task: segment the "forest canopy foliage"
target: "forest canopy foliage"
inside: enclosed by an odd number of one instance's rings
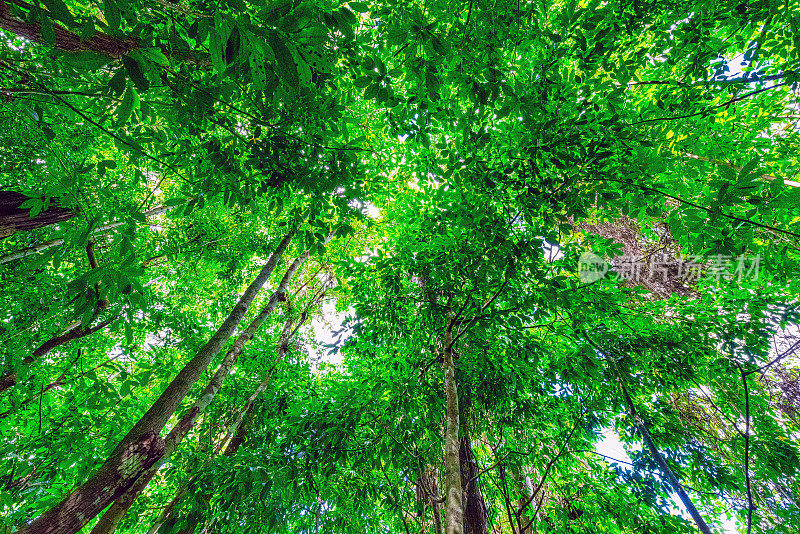
[[[0,0],[0,532],[27,534],[121,533],[378,532],[454,534],[796,532],[800,523],[800,311],[800,104],[800,3],[796,0],[428,0],[422,1],[210,0]]]

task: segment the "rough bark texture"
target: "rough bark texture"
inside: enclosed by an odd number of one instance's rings
[[[83,40],[76,34],[65,29],[55,22],[53,28],[55,36],[55,47],[63,50],[72,52],[89,51],[113,57],[120,57],[139,47],[140,43],[139,39],[119,39],[97,31],[91,38]],[[30,9],[30,5],[20,0],[14,0],[10,2],[3,0],[0,4],[0,28],[36,43],[44,44],[40,23],[29,23],[11,15],[9,7],[12,3],[26,9]]]
[[[432,465],[427,465],[422,471],[417,481],[416,493],[416,497],[420,504],[420,515],[424,515],[424,506],[429,505],[432,511],[435,529],[435,534],[442,534],[442,524],[440,510],[440,501],[438,483],[438,472]]]
[[[88,51],[118,59],[141,46],[141,40],[137,38],[119,38],[97,31],[89,39],[81,39],[79,35],[60,26],[57,22],[53,21],[54,42],[51,44],[56,48],[70,52],[77,52]],[[21,0],[0,0],[0,29],[13,33],[35,43],[46,44],[42,36],[41,26],[38,22],[30,23],[12,15],[9,6],[13,4],[25,10],[30,10],[31,5]],[[193,50],[179,49],[163,45],[159,49],[166,56],[196,64],[210,64],[210,54]]]
[[[121,496],[164,455],[164,442],[158,435],[190,389],[209,365],[213,357],[234,332],[261,287],[265,284],[294,235],[293,230],[281,242],[255,279],[246,290],[219,329],[180,372],[150,408],[121,441],[95,475],[75,490],[59,504],[19,530],[17,534],[74,534],[106,507]],[[142,443],[149,443],[147,448]]]
[[[310,251],[306,251],[291,264],[265,306],[238,337],[225,356],[201,395],[172,428],[165,439],[164,453],[132,486],[127,492],[115,501],[92,530],[92,534],[112,534],[133,503],[144,490],[155,475],[194,426],[200,416],[211,403],[235,364],[245,345],[255,334],[268,316],[273,312],[277,304],[285,295],[290,282],[300,267],[310,257]],[[282,346],[279,350],[279,358],[283,357],[285,350]]]
[[[75,212],[69,209],[53,206],[39,213],[34,217],[30,217],[30,209],[20,209],[20,205],[31,198],[17,192],[0,190],[0,239],[7,237],[19,231],[25,231],[47,226],[70,219],[75,216]]]
[[[32,255],[36,254],[51,247],[58,246],[64,243],[64,239],[55,239],[26,248],[15,251],[0,257],[0,265],[6,263],[20,259]],[[97,234],[105,233],[126,223],[123,221],[119,221],[96,228],[92,233]],[[157,215],[172,209],[172,207],[160,206],[144,212],[141,214],[146,217]]]
[[[463,534],[463,511],[458,432],[459,428],[459,413],[458,398],[453,355],[453,337],[452,333],[453,323],[452,313],[450,313],[447,320],[444,344],[444,370],[446,398],[446,421],[444,455],[445,491],[445,534]]]
[[[284,325],[281,335],[275,363],[269,372],[239,411],[234,423],[230,427],[226,436],[215,449],[214,454],[218,454],[224,447],[223,456],[231,456],[235,454],[244,440],[247,430],[254,417],[253,406],[257,397],[266,389],[276,365],[284,358],[288,350],[288,341],[292,334],[293,321],[289,318]],[[185,494],[189,486],[197,474],[190,477],[184,484],[179,487],[174,498],[162,511],[157,519],[149,529],[147,534],[154,534],[160,530],[162,526],[168,527],[175,523],[174,512],[175,508]],[[306,319],[305,313],[299,322],[294,328],[295,333]]]
[[[461,475],[461,483],[464,490],[464,534],[488,534],[487,522],[488,518],[488,509],[478,486],[478,466],[471,449],[471,443],[468,430],[464,425],[459,451]]]

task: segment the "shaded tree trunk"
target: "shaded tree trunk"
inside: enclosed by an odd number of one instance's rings
[[[308,250],[292,262],[284,275],[278,287],[273,293],[267,303],[236,340],[225,356],[201,395],[172,428],[165,439],[163,454],[150,468],[146,470],[124,495],[120,496],[101,518],[93,529],[91,534],[112,534],[132,504],[144,490],[161,467],[170,457],[172,453],[193,428],[199,417],[211,403],[235,364],[245,345],[255,334],[268,316],[273,312],[277,304],[285,295],[289,284],[299,268],[311,256]]]
[[[471,443],[467,426],[463,425],[459,451],[461,475],[461,483],[464,490],[464,534],[488,534],[487,526],[488,514],[488,509],[478,486],[478,467],[471,448]]]
[[[51,206],[47,209],[39,212],[36,216],[30,217],[30,209],[21,209],[20,207],[23,203],[31,198],[17,192],[0,190],[0,239],[7,237],[19,231],[25,231],[52,225],[70,219],[75,216],[75,211],[55,206]]]
[[[248,287],[223,323],[212,337],[195,355],[178,374],[151,407],[120,442],[96,473],[85,483],[74,490],[55,507],[44,513],[31,523],[18,530],[18,534],[74,534],[105,508],[121,496],[164,455],[165,442],[158,434],[227,340],[231,337],[262,286],[266,283],[295,233],[293,229],[280,243],[261,270],[256,278]]]
[[[89,51],[112,57],[120,57],[139,47],[140,39],[119,39],[97,31],[91,38],[83,40],[76,34],[63,28],[55,22],[53,28],[55,36],[55,47],[69,52]],[[0,0],[0,28],[36,43],[44,44],[41,29],[41,24],[26,22],[12,15],[10,11],[10,3],[25,9],[30,9],[31,5],[19,0]]]
[[[463,534],[463,503],[459,454],[460,449],[458,436],[459,424],[459,410],[453,351],[453,313],[449,312],[445,331],[444,348],[444,381],[446,396],[446,422],[444,452],[445,496],[445,534]]]
[[[64,243],[64,239],[56,239],[37,244],[33,246],[15,251],[0,257],[0,265],[6,263],[32,255],[36,254],[51,247],[58,246]],[[91,233],[96,234],[100,234],[105,233],[126,223],[123,221],[118,221],[97,228]],[[157,215],[172,209],[172,207],[164,206],[160,206],[141,213],[146,217]]]

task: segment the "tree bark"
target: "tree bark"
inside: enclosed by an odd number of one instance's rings
[[[0,257],[0,265],[6,263],[32,255],[36,254],[49,248],[60,245],[64,243],[64,239],[55,239],[26,248],[15,251]],[[110,230],[125,224],[125,221],[119,221],[99,227],[92,232],[94,234],[104,233]],[[144,212],[141,214],[146,217],[161,214],[173,208],[171,207],[160,206]]]
[[[69,209],[53,206],[40,212],[34,217],[30,217],[30,210],[19,208],[23,203],[31,198],[17,192],[0,190],[0,240],[19,231],[26,231],[51,225],[68,220],[75,216],[75,212]]]
[[[285,273],[278,287],[273,293],[267,303],[236,340],[228,351],[206,387],[200,396],[171,429],[165,440],[163,455],[119,498],[111,506],[92,530],[92,534],[112,534],[133,503],[144,490],[155,475],[194,426],[200,416],[211,403],[235,364],[245,345],[255,334],[266,319],[274,310],[277,304],[286,293],[289,284],[299,268],[311,256],[308,250],[294,260]]]
[[[89,39],[81,39],[79,35],[62,27],[53,20],[54,47],[69,52],[77,52],[88,51],[114,58],[119,58],[141,47],[141,40],[137,38],[119,38],[97,31]],[[26,10],[30,10],[32,6],[21,0],[0,0],[0,29],[6,30],[35,43],[48,45],[42,36],[41,24],[26,22],[12,15],[10,9],[11,3]],[[165,56],[184,60],[197,64],[210,64],[210,56],[206,53],[189,50],[176,50],[163,45],[159,48]]]
[[[471,444],[468,428],[464,425],[459,449],[461,480],[461,484],[464,489],[464,534],[488,534],[487,522],[488,518],[488,509],[478,486],[478,466],[471,448]]]
[[[119,39],[97,31],[91,38],[83,40],[76,34],[63,28],[59,24],[53,23],[53,28],[55,36],[55,47],[59,49],[72,52],[89,51],[112,57],[120,57],[139,47],[140,39]],[[10,10],[10,4],[14,4],[25,9],[29,9],[33,6],[20,0],[0,0],[0,28],[36,43],[45,44],[41,30],[41,23],[29,23],[12,16]]]
[[[18,534],[74,534],[105,508],[121,496],[164,455],[164,441],[158,435],[193,385],[197,381],[224,344],[232,335],[261,287],[266,283],[295,233],[293,229],[280,243],[256,278],[248,287],[223,323],[212,337],[180,372],[144,415],[120,442],[94,476],[77,488],[52,509],[42,514],[35,521],[17,530]]]
[[[228,433],[215,450],[215,456],[224,446],[223,456],[231,456],[235,454],[243,441],[248,427],[254,416],[253,410],[254,402],[259,395],[266,389],[275,368],[283,359],[288,351],[288,344],[290,337],[299,329],[307,315],[303,315],[299,323],[292,330],[293,322],[291,318],[285,322],[281,335],[276,360],[269,372],[239,411],[234,423],[230,427]],[[173,518],[175,508],[187,491],[188,487],[197,475],[195,474],[190,477],[176,492],[175,496],[163,510],[148,531],[148,534],[156,534],[165,523],[170,523]]]
[[[445,490],[445,534],[463,534],[463,505],[459,453],[460,446],[458,437],[459,423],[459,413],[458,398],[453,355],[453,313],[449,311],[445,332],[444,347],[444,378],[446,397],[446,421],[444,455]]]

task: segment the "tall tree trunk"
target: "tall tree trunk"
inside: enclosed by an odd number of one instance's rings
[[[487,526],[488,514],[488,509],[478,486],[478,467],[471,448],[471,443],[467,426],[462,424],[462,434],[459,452],[461,476],[461,483],[464,490],[464,530],[465,534],[488,534]]]
[[[445,330],[444,349],[444,381],[446,396],[446,421],[444,455],[445,494],[445,534],[463,534],[463,503],[459,455],[459,441],[458,437],[459,423],[459,413],[458,398],[453,355],[453,314],[449,311]]]
[[[31,198],[17,192],[0,190],[0,239],[7,237],[19,231],[26,231],[55,224],[70,219],[75,216],[75,212],[69,209],[53,206],[40,212],[35,216],[31,218],[29,209],[20,209],[21,205]]]
[[[74,490],[55,507],[44,513],[31,523],[18,530],[18,534],[74,534],[90,521],[107,506],[125,493],[136,481],[144,473],[164,455],[164,440],[158,435],[193,386],[225,343],[233,334],[259,290],[267,281],[294,235],[294,229],[285,236],[255,279],[248,287],[223,323],[212,337],[195,355],[178,374],[151,407],[120,442],[96,473],[85,483]]]
[[[285,273],[279,285],[261,311],[238,337],[226,354],[215,373],[200,396],[175,424],[166,437],[162,456],[108,509],[94,528],[91,534],[112,534],[135,500],[141,494],[158,471],[170,457],[175,449],[189,433],[196,423],[199,417],[211,403],[229,374],[245,345],[255,334],[268,316],[274,311],[276,305],[285,295],[289,284],[299,268],[310,256],[309,249],[294,260]]]
[[[288,350],[288,344],[290,339],[298,330],[308,316],[304,313],[297,325],[294,325],[293,320],[289,318],[285,323],[280,338],[276,360],[269,372],[239,411],[233,423],[229,428],[228,433],[215,450],[214,455],[218,454],[224,447],[223,456],[232,456],[237,452],[243,441],[247,430],[254,416],[253,408],[255,400],[266,388],[276,367],[284,358]],[[175,508],[187,491],[188,487],[197,475],[195,473],[184,484],[179,487],[174,498],[162,511],[157,519],[149,529],[147,534],[156,534],[164,524],[172,525]],[[207,466],[211,459],[206,462]]]

